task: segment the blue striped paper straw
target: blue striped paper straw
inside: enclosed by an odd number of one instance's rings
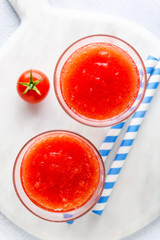
[[[147,78],[149,78],[149,82],[148,82],[146,91],[145,96],[140,106],[136,112],[134,113],[125,135],[122,141],[119,149],[116,155],[109,172],[106,178],[105,185],[102,195],[98,202],[94,207],[92,211],[97,214],[101,215],[104,209],[109,197],[118,178],[120,172],[124,164],[130,149],[139,129],[141,124],[148,109],[150,105],[152,99],[158,86],[160,79],[160,60],[156,65],[157,59],[154,59],[156,58],[150,56],[145,63],[147,74]],[[156,64],[155,68],[154,69],[154,64]]]
[[[103,142],[99,150],[100,153],[104,162],[105,162],[119,135],[125,123],[125,121],[122,122],[109,128],[109,130],[106,137]],[[157,63],[157,58],[150,56],[149,55],[145,63],[145,66],[147,74],[147,78],[148,80],[153,71],[155,66]],[[105,189],[109,187],[112,187],[112,182],[111,184],[106,182],[105,185]],[[94,212],[98,214],[97,210],[95,208],[97,208],[97,206],[96,205],[93,211]],[[75,221],[69,221],[68,224],[71,224]],[[103,190],[102,197],[104,192]]]

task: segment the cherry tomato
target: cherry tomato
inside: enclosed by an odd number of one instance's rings
[[[22,73],[22,74],[19,78],[17,84],[17,91],[21,98],[25,101],[32,104],[37,103],[41,101],[47,96],[50,86],[49,80],[45,74],[38,70],[29,70]]]

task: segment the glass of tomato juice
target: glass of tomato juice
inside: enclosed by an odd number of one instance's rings
[[[74,119],[86,125],[98,127],[112,126],[124,120],[134,113],[140,104],[144,96],[147,80],[144,64],[140,56],[134,48],[126,42],[116,37],[105,35],[92,35],[78,40],[65,50],[59,59],[56,66],[54,74],[54,87],[57,98],[63,109]]]
[[[43,219],[56,222],[66,222],[77,218],[88,212],[96,203],[99,199],[104,188],[105,176],[105,168],[101,156],[91,142],[79,135],[72,132],[60,130],[56,130],[43,133],[33,138],[26,143],[20,151],[15,162],[13,172],[13,181],[16,192],[20,200],[27,209],[37,216]]]

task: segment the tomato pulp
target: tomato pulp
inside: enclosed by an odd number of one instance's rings
[[[21,164],[21,173],[20,173],[22,185],[25,192],[32,202],[34,202],[37,206],[50,211],[57,211],[62,212],[71,210],[83,206],[93,195],[97,188],[100,176],[100,169],[98,159],[99,155],[93,148],[89,142],[78,135],[68,132],[56,131],[53,133],[47,133],[42,136],[40,136],[33,142],[24,155]]]
[[[140,86],[140,79],[139,72],[135,63],[128,53],[116,46],[108,43],[91,43],[76,50],[66,61],[62,69],[60,77],[60,86],[62,95],[65,102],[73,112],[79,115],[90,119],[103,120],[116,117],[127,111],[132,105],[137,97]]]

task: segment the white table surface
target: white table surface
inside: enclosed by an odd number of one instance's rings
[[[69,9],[76,9],[86,11],[84,10],[95,12],[110,14],[116,16],[122,17],[135,22],[141,25],[153,33],[160,38],[160,17],[159,13],[160,9],[160,0],[129,0],[75,0],[50,0],[50,4],[54,7],[59,7]],[[16,14],[9,4],[7,0],[0,0],[0,48],[3,44],[9,37],[17,28],[19,26],[20,22]],[[26,233],[22,230],[9,221],[6,217],[0,214],[0,240],[36,240],[38,239]],[[160,218],[159,218],[153,222],[153,223],[134,234],[122,240],[160,240]]]

